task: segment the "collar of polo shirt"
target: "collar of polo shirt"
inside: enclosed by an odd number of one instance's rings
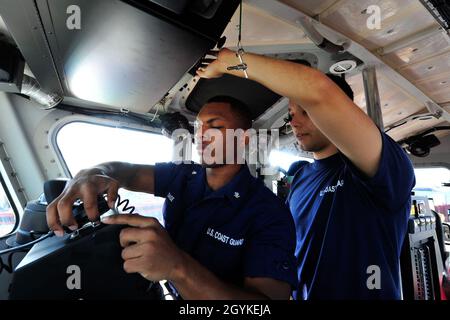
[[[232,203],[237,202],[244,198],[245,194],[249,191],[249,184],[253,181],[253,177],[250,172],[246,164],[243,164],[239,172],[235,175],[231,181],[221,188],[211,193],[207,198],[216,197],[225,197],[231,201]]]

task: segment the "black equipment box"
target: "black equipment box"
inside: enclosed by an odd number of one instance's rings
[[[122,250],[119,240],[120,230],[125,226],[111,225],[106,225],[98,223],[88,223],[82,228],[70,234],[60,237],[52,236],[36,244],[16,268],[10,288],[10,299],[66,299],[77,300],[84,299],[88,300],[99,299],[155,299],[159,298],[157,291],[158,286],[147,280],[138,274],[127,274],[123,269],[123,261],[121,257]]]

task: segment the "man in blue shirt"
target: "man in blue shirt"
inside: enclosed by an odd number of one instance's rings
[[[412,165],[405,153],[392,139],[378,129],[368,116],[353,103],[351,89],[342,79],[327,76],[319,71],[306,66],[248,53],[243,56],[249,78],[260,83],[275,92],[290,99],[289,108],[290,123],[301,149],[312,152],[315,160],[313,164],[297,163],[290,171],[294,172],[292,188],[287,200],[296,224],[297,240],[296,256],[298,265],[298,288],[293,297],[299,299],[400,299],[399,257],[406,230],[410,209],[410,193],[415,181]],[[197,72],[199,76],[206,78],[219,77],[225,73],[243,77],[243,71],[226,69],[241,63],[235,53],[226,48],[217,53],[217,59]]]
[[[202,156],[203,165],[191,164],[160,163],[153,166],[114,162],[105,163],[78,173],[59,197],[47,207],[48,226],[58,234],[62,234],[64,225],[74,229],[78,227],[72,215],[72,205],[77,198],[83,199],[87,215],[92,221],[99,217],[96,200],[98,194],[108,193],[108,204],[113,208],[119,187],[134,191],[151,193],[166,198],[163,211],[165,223],[164,229],[156,219],[134,215],[118,215],[102,221],[108,224],[127,224],[131,227],[123,229],[120,235],[125,272],[138,273],[150,280],[157,281],[164,279],[170,281],[184,299],[289,299],[291,288],[296,286],[295,247],[295,227],[288,209],[263,183],[252,176],[245,164],[239,164],[236,149],[230,163],[223,161],[228,153],[225,130],[247,129],[251,128],[251,117],[240,102],[228,97],[217,97],[210,100],[200,111],[197,118],[198,127],[196,139],[199,152]],[[244,135],[234,145],[234,149],[247,143]],[[212,143],[217,143],[217,148],[210,148]],[[205,152],[208,148],[213,152]]]

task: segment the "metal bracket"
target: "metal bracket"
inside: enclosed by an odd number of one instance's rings
[[[20,203],[23,209],[28,201],[27,193],[26,195],[25,189],[21,183],[17,174],[11,162],[11,159],[8,154],[5,148],[5,144],[0,140],[0,162],[2,165],[15,192],[15,195]]]
[[[366,102],[367,110],[369,116],[380,129],[380,130],[384,131],[384,127],[382,113],[380,103],[380,99],[377,81],[376,70],[376,66],[369,66],[362,71],[363,80],[364,84],[364,90],[366,98]]]
[[[238,45],[238,49],[236,53],[236,55],[238,58],[240,62],[240,64],[233,66],[228,67],[227,70],[240,70],[244,72],[245,78],[249,79],[247,71],[247,64],[244,62],[242,57],[245,53],[244,49],[241,47],[240,46],[240,42]]]
[[[425,104],[427,108],[433,116],[437,119],[439,119],[444,116],[445,110],[435,103],[431,101],[429,101],[425,103]],[[446,117],[448,118],[447,121],[450,121],[450,117]]]

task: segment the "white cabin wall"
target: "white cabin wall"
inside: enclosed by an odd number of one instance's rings
[[[26,116],[37,123],[38,117],[38,112],[34,112],[36,105],[23,98],[0,92],[0,141],[2,141],[9,156],[13,167],[16,171],[21,184],[24,188],[25,195],[28,200],[37,199],[42,192],[42,186],[45,178],[32,141],[32,129],[35,127],[29,123],[31,121],[23,121],[25,113],[30,115]]]

